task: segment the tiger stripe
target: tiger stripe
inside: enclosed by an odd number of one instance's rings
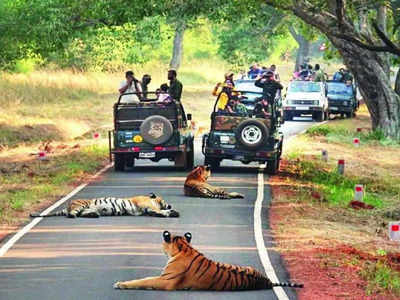
[[[165,230],[163,248],[169,259],[160,276],[115,283],[113,287],[123,289],[148,289],[171,290],[210,290],[223,291],[271,289],[276,286],[298,287],[303,287],[303,284],[287,283],[273,283],[265,276],[251,267],[244,267],[216,262],[209,259],[190,245],[191,234],[186,232],[185,237],[177,236],[173,236]]]

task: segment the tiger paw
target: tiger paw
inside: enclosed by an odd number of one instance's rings
[[[178,212],[174,210],[170,210],[169,215],[169,217],[176,218],[178,218],[180,216],[179,212]]]
[[[113,288],[116,289],[124,289],[127,287],[121,282],[116,282],[115,284],[114,282]]]

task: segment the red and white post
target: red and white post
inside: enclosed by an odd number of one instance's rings
[[[390,240],[395,241],[400,241],[400,221],[396,221],[398,222],[390,222],[389,225],[389,236]]]
[[[340,175],[344,175],[345,164],[345,160],[344,159],[340,159],[339,161],[338,159],[338,172]]]
[[[360,184],[357,184],[355,187],[354,200],[357,201],[363,202],[364,192],[364,186]]]

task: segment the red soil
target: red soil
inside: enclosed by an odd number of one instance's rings
[[[378,257],[346,245],[340,244],[340,241],[332,241],[332,246],[328,248],[317,245],[318,241],[310,241],[297,244],[295,249],[283,251],[281,254],[293,281],[295,282],[304,283],[304,288],[297,290],[299,299],[310,300],[348,299],[377,300],[381,300],[398,299],[391,295],[378,295],[366,296],[366,290],[367,282],[360,277],[359,272],[363,263],[367,261],[375,262],[379,260],[384,260],[394,268],[400,270],[400,255],[396,254],[389,254],[384,258]],[[280,203],[273,202],[270,209],[270,225],[273,231],[282,230],[282,226],[287,226],[292,229],[296,220],[289,221],[285,216],[291,215],[292,205],[283,205]],[[282,173],[277,176],[272,177],[271,180],[273,199],[284,196],[293,196],[293,190],[287,183],[288,173],[284,174]],[[355,265],[350,263],[352,258],[356,258],[359,263]],[[317,198],[321,198],[320,194],[316,193],[311,196]],[[315,247],[310,249],[310,243]],[[291,238],[285,235],[285,239]],[[307,214],[306,208],[303,213]],[[285,223],[281,221],[285,218]],[[277,241],[279,245],[279,236]]]

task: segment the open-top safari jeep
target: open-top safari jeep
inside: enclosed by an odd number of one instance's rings
[[[279,131],[281,118],[278,106],[279,101],[275,101],[273,105],[269,105],[269,114],[264,118],[256,117],[251,109],[248,117],[239,116],[234,113],[230,114],[225,112],[217,111],[217,103],[219,99],[217,98],[211,118],[211,125],[210,132],[203,136],[202,152],[205,156],[205,164],[210,165],[212,169],[219,167],[221,160],[226,159],[240,161],[245,164],[256,161],[262,163],[267,163],[266,172],[269,174],[275,174],[279,168],[279,164],[282,151],[283,139],[283,134]],[[241,94],[255,93],[248,91],[237,91]],[[263,96],[259,93],[259,99]],[[255,97],[254,101],[259,100]]]
[[[137,95],[136,93],[122,94],[114,105],[114,130],[109,132],[110,161],[114,155],[114,167],[116,171],[122,171],[127,167],[133,167],[136,159],[149,159],[157,162],[162,159],[167,159],[175,162],[175,166],[183,168],[188,170],[193,168],[194,154],[193,134],[190,126],[191,114],[186,115],[183,107],[180,102],[173,102],[169,104],[156,103],[156,97],[146,99],[156,93],[148,92],[145,99],[141,99],[140,103],[133,103],[127,104],[121,103],[121,97],[127,95]]]

